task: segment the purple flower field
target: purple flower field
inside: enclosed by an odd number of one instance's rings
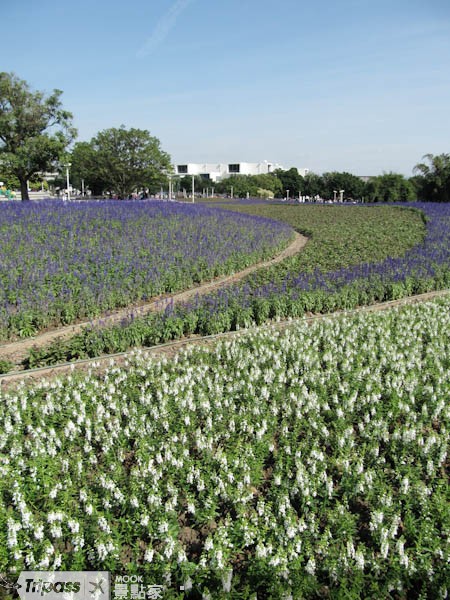
[[[148,201],[123,202],[113,201],[64,203],[53,201],[4,204],[0,211],[0,339],[30,335],[47,326],[70,323],[80,318],[87,318],[168,292],[185,289],[216,276],[232,273],[275,253],[287,244],[292,235],[290,226],[268,219],[238,214],[208,206]]]

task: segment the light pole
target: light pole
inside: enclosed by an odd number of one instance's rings
[[[287,194],[286,200],[289,201],[289,191],[291,190],[288,189],[286,190]]]
[[[194,204],[195,184],[195,177],[196,176],[192,175],[192,201]]]
[[[233,186],[231,186],[231,198],[233,198]]]
[[[68,163],[64,166],[66,166],[66,176],[67,194],[67,199],[70,200],[70,191],[69,172],[69,168],[71,167],[71,163]]]

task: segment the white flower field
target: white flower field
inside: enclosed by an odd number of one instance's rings
[[[450,297],[380,313],[337,316],[309,324],[299,321],[281,332],[268,329],[220,342],[213,350],[194,348],[179,354],[174,360],[152,359],[138,350],[123,368],[112,364],[105,375],[78,374],[1,394],[0,485],[5,507],[0,513],[0,572],[13,573],[25,569],[105,570],[145,574],[146,581],[165,585],[165,597],[306,598],[447,598],[450,578],[449,561],[450,512],[448,487],[450,406]]]

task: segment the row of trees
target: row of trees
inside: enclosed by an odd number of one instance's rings
[[[282,197],[297,198],[302,195],[312,198],[318,196],[324,199],[339,199],[342,189],[344,200],[361,200],[370,202],[405,201],[415,201],[420,193],[419,178],[408,179],[399,174],[391,173],[373,177],[366,181],[359,177],[347,172],[328,172],[321,175],[310,173],[302,177],[295,167],[285,171],[277,170],[270,174],[266,175],[230,177],[216,184],[215,189],[218,193],[232,194],[237,197],[254,196],[269,196],[268,192],[275,197]]]
[[[167,187],[168,179],[172,174],[170,156],[161,149],[160,141],[146,130],[119,128],[112,128],[100,132],[89,142],[78,142],[68,151],[77,134],[72,124],[73,115],[62,107],[60,89],[48,95],[31,91],[27,83],[12,73],[2,72],[0,76],[0,178],[9,187],[20,187],[22,199],[27,200],[29,183],[39,187],[39,174],[58,171],[60,187],[65,187],[65,170],[70,163],[71,182],[78,189],[87,188],[95,195],[112,193],[124,198],[137,190],[146,189],[154,193],[162,186]],[[235,196],[290,197],[308,196],[332,199],[340,196],[340,191],[344,190],[344,198],[374,202],[423,200],[450,202],[450,154],[428,155],[414,169],[415,175],[409,178],[393,173],[372,177],[367,181],[347,172],[331,172],[320,175],[309,173],[303,178],[295,168],[254,176],[234,176],[216,183],[199,178],[195,182],[196,190],[213,186],[216,192]],[[175,186],[191,191],[191,176],[180,180],[174,179]]]

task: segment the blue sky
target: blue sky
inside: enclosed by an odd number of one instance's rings
[[[50,92],[55,88],[63,90],[62,104],[73,113],[80,141],[88,141],[100,130],[123,125],[150,130],[176,163],[197,162],[277,162],[286,167],[306,167],[317,173],[334,170],[363,175],[374,175],[392,171],[409,175],[425,153],[450,152],[450,0],[278,0],[75,0],[0,0],[2,29],[0,48],[0,70],[14,72],[34,89]]]

